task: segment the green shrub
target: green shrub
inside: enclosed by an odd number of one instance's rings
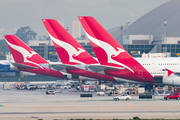
[[[137,117],[133,117],[134,120],[140,120],[140,118],[136,116]]]

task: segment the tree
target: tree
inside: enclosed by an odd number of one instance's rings
[[[84,40],[86,39],[86,35],[81,35],[81,39]]]
[[[47,40],[51,40],[50,36],[49,36],[45,39]]]
[[[29,26],[24,26],[26,27],[20,27],[22,28],[18,29],[15,35],[20,38],[20,39],[26,43],[30,40],[32,40],[36,39],[36,37],[37,33],[32,30],[31,29]]]
[[[6,52],[10,52],[10,51],[5,39],[1,39],[3,40],[0,40],[0,53],[2,53],[2,52],[6,54],[8,53]]]
[[[86,35],[81,35],[80,39],[78,36],[76,39],[77,40],[85,40],[86,39]]]
[[[43,35],[44,40],[51,40],[49,36],[44,35],[44,37]]]

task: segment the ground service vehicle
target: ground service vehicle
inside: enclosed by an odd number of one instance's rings
[[[38,85],[37,88],[40,89],[46,89],[46,85]]]
[[[97,92],[97,96],[104,96],[104,92]]]
[[[171,94],[164,97],[164,99],[168,100],[171,99],[175,99],[179,100],[180,98],[180,93],[171,93]]]
[[[55,94],[55,90],[53,89],[48,89],[46,92],[46,94]]]
[[[120,99],[126,100],[130,100],[131,98],[132,97],[126,94],[121,94],[123,95],[116,96],[112,99],[117,100],[122,100]]]
[[[3,85],[3,89],[6,90],[10,90],[11,88],[11,84],[9,83],[4,83]]]
[[[71,89],[71,86],[67,85],[68,86],[61,86],[62,89]]]
[[[27,85],[27,90],[36,90],[36,86],[34,85]]]

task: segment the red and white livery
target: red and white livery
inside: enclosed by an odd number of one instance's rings
[[[87,36],[90,41],[94,51],[101,65],[109,67],[104,69],[104,73],[107,75],[115,76],[121,78],[137,81],[146,83],[157,84],[159,84],[180,85],[180,75],[179,77],[180,71],[180,58],[138,58],[136,59],[131,56],[112,36],[92,17],[86,16],[80,16],[79,19],[84,29]],[[118,69],[116,70],[110,70],[112,69]]]
[[[64,74],[58,71],[53,70],[42,66],[48,66],[49,64],[50,63],[45,60],[33,50],[17,37],[14,35],[4,35],[5,38],[9,48],[11,52],[14,59],[15,63],[12,63],[14,66],[18,68],[18,70],[23,71],[34,73],[42,75],[50,76],[59,78],[64,79],[69,79],[68,77],[64,78]]]
[[[61,65],[53,65],[51,66],[59,71],[61,67],[60,66],[66,66],[65,70],[66,70],[67,73],[89,77],[96,79],[102,80],[115,82],[118,80],[114,78],[114,77],[98,73],[86,70],[85,66],[88,65],[94,64],[95,65],[100,65],[98,61],[89,54],[73,37],[55,20],[51,19],[44,19],[42,20],[47,30],[49,35],[51,38],[57,52],[63,64]],[[58,68],[57,66],[59,66],[59,69]]]

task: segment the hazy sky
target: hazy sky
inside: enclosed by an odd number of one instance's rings
[[[78,21],[78,16],[92,16],[106,29],[110,29],[114,27],[120,26],[125,24],[125,21],[129,21],[132,23],[143,15],[162,4],[170,0],[0,0],[0,38],[2,38],[4,34],[15,34],[17,29],[23,26],[29,26],[38,34],[37,39],[40,36],[47,35],[46,30],[41,20],[42,18],[49,19],[55,19],[59,21],[65,21],[65,27],[69,26],[71,34],[72,21]]]

